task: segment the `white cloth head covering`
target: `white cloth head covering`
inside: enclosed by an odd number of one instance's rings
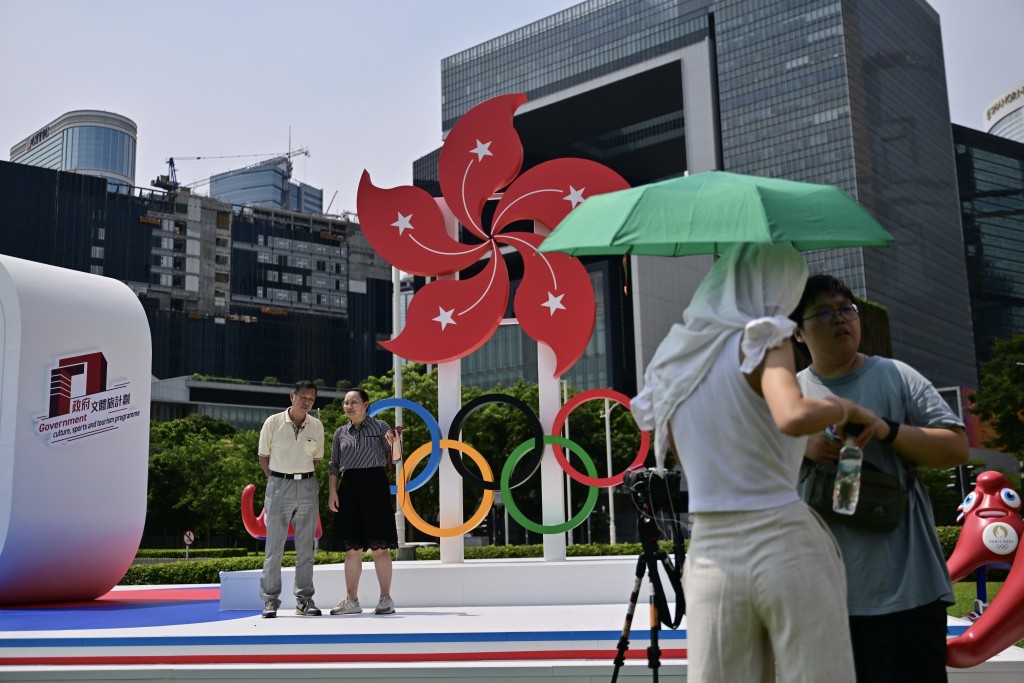
[[[796,326],[787,316],[795,309],[801,297],[807,277],[807,266],[799,252],[789,243],[779,244],[740,244],[730,247],[716,262],[699,286],[683,315],[683,323],[676,323],[662,341],[645,371],[643,389],[630,403],[634,417],[641,429],[654,429],[656,466],[663,469],[668,443],[668,424],[677,409],[702,381],[721,352],[727,339],[738,330],[745,330],[741,346],[745,358],[739,370],[749,374],[761,363],[768,349],[777,347],[792,334]]]

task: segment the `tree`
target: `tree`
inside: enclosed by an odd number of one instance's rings
[[[1011,453],[1024,454],[1024,335],[1017,335],[1007,339],[997,339],[994,344],[992,358],[981,366],[980,389],[969,397],[973,404],[974,413],[989,423],[996,432],[995,437],[985,442],[985,445]]]
[[[237,431],[230,423],[203,415],[192,415],[179,420],[151,423],[148,504],[146,535],[176,535],[186,528],[195,528],[206,539],[219,535],[232,536],[241,529],[240,508],[241,491],[247,483],[259,483],[264,479],[256,457],[258,433],[253,431]]]
[[[928,492],[936,526],[955,526],[957,517],[959,513],[957,509],[963,501],[963,495],[955,484],[956,478],[951,474],[956,470],[948,469],[937,469],[929,467],[917,467],[917,475]]]

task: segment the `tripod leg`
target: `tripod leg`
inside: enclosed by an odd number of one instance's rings
[[[631,626],[646,566],[644,558],[642,554],[638,559],[634,584],[629,603],[622,632],[617,645],[617,653],[614,659],[614,668],[611,682],[616,683],[619,670],[624,662],[625,654],[628,649]]]
[[[652,680],[657,683],[658,679],[658,672],[660,665],[660,657],[661,653],[659,645],[660,621],[657,607],[655,603],[655,597],[652,593],[650,597],[650,618],[651,622],[650,633],[651,631],[650,645],[647,649],[648,659],[648,665],[652,672]]]

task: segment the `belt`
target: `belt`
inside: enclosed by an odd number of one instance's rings
[[[274,471],[270,471],[270,476],[282,478],[293,479],[299,480],[309,478],[314,476],[314,472],[298,473],[282,473]]]

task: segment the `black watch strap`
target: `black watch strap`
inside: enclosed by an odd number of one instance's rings
[[[882,418],[889,428],[889,434],[883,439],[878,439],[879,443],[886,445],[891,445],[895,439],[901,426],[900,423],[895,422],[886,418]]]

